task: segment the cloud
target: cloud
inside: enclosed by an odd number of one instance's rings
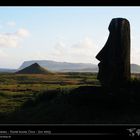
[[[6,25],[10,27],[15,27],[16,26],[16,22],[14,21],[9,21],[11,22],[7,22]]]
[[[86,62],[98,64],[100,62],[95,58],[98,53],[102,48],[104,45],[105,44],[97,45],[97,43],[90,37],[86,37],[79,41],[70,45],[65,42],[61,40],[57,42],[54,48],[51,53],[47,55],[49,59],[54,59],[60,61],[78,62],[83,62],[88,63]],[[140,66],[140,47],[136,45],[140,42],[136,41],[138,42],[131,40],[133,41],[131,46],[131,63],[139,64]]]
[[[100,49],[97,44],[93,41],[93,39],[89,37],[85,37],[84,39],[75,45],[72,45],[71,50],[71,55],[76,59],[80,61],[81,59],[81,62],[86,62],[97,63],[98,61],[95,57],[99,51]]]
[[[0,50],[0,58],[4,58],[9,56],[2,50]]]
[[[13,48],[18,47],[20,46],[20,44],[21,40],[29,36],[30,33],[29,32],[27,29],[19,29],[19,30],[13,33],[0,33],[0,47],[15,47]]]
[[[73,44],[69,45],[68,46],[65,42],[61,41],[57,42],[54,48],[51,53],[53,59],[54,58],[55,60],[64,61],[75,62],[79,62],[88,63],[86,62],[92,63],[96,63],[99,61],[97,60],[96,60],[95,56],[96,56],[100,49],[93,40],[89,37],[85,37],[85,38]]]
[[[31,34],[30,33],[27,29],[22,28],[20,29],[16,32],[16,36],[23,38],[27,37]]]
[[[13,34],[9,34],[5,33],[7,34],[0,34],[0,47],[18,47],[18,37],[17,37]]]
[[[93,47],[94,45],[93,40],[91,38],[87,37],[86,36],[83,40],[78,43],[74,45],[72,45],[81,49],[88,49]]]

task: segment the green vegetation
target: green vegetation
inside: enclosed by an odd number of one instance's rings
[[[95,124],[102,123],[102,124],[109,123],[140,123],[140,93],[140,81],[138,75],[132,75],[132,79],[130,83],[125,87],[118,90],[113,91],[106,91],[101,87],[99,82],[96,77],[97,77],[97,73],[54,73],[52,74],[0,74],[0,123],[41,123],[52,124],[60,123],[58,124],[79,123],[91,123]]]
[[[92,73],[63,73],[43,74],[10,74],[6,73],[4,74],[0,74],[0,116],[9,116],[9,115],[23,106],[23,104],[30,102],[32,100],[34,100],[44,93],[52,91],[60,91],[56,93],[61,93],[62,90],[68,90],[76,88],[80,86],[91,85],[94,83],[94,84],[99,85],[99,81],[97,80],[96,79],[96,74]],[[2,123],[4,120],[3,118]]]

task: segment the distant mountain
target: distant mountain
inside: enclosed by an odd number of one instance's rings
[[[49,70],[54,71],[62,72],[69,71],[74,71],[86,69],[93,69],[91,70],[97,69],[97,65],[88,63],[75,63],[63,62],[59,62],[47,60],[34,60],[32,61],[26,61],[21,65],[19,69],[22,69],[28,66],[29,66],[34,63],[37,63],[41,66],[45,68],[47,67]]]
[[[87,68],[83,69],[64,69],[60,71],[62,72],[98,72],[98,68]]]
[[[140,73],[140,65],[135,64],[131,64],[131,73]]]
[[[46,74],[51,73],[49,71],[41,67],[39,64],[35,63],[25,68],[23,68],[23,69],[16,72],[18,74]]]
[[[20,67],[19,69],[22,69],[34,63],[38,63],[41,66],[48,69],[52,71],[63,72],[98,72],[98,66],[96,64],[86,63],[75,63],[63,62],[59,62],[48,60],[34,60],[30,61],[24,61],[24,62]],[[131,64],[131,73],[140,73],[140,65],[135,64]]]
[[[0,73],[13,73],[17,71],[17,69],[12,69],[4,68],[0,68]]]
[[[13,73],[16,71],[18,71],[35,63],[38,63],[40,66],[41,67],[47,70],[53,71],[56,72],[98,72],[98,66],[96,64],[86,63],[75,63],[63,62],[59,62],[48,60],[33,60],[31,61],[24,61],[22,65],[21,65],[19,69],[15,70],[17,69],[1,69],[0,67],[0,73],[4,72]],[[131,73],[140,73],[140,65],[135,64],[131,64]]]

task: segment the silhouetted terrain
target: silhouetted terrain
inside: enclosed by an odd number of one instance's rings
[[[22,65],[21,65],[19,69],[10,69],[0,68],[0,73],[13,73],[31,65],[35,63],[37,63],[42,67],[48,70],[56,72],[98,72],[98,66],[94,64],[82,63],[73,63],[63,62],[59,62],[47,60],[34,60],[32,61],[24,61]],[[131,64],[131,73],[140,73],[140,66],[136,64]]]
[[[60,72],[98,72],[98,66],[96,64],[84,63],[75,63],[63,62],[59,62],[47,60],[35,60],[31,61],[24,61],[22,65],[21,65],[19,69],[22,69],[34,63],[38,63],[41,66],[45,68],[46,66],[48,70]],[[140,66],[136,64],[131,64],[131,72],[133,73],[137,73],[139,72],[140,74]]]
[[[41,66],[45,68],[46,66],[49,70],[54,71],[60,71],[58,72],[63,71],[63,73],[65,69],[68,70],[75,70],[79,69],[79,70],[81,69],[90,68],[94,69],[98,67],[97,66],[93,64],[87,63],[75,63],[63,62],[59,62],[47,60],[34,60],[32,61],[24,61],[22,65],[21,65],[19,69],[22,69],[34,63],[37,63]]]
[[[10,123],[42,123],[65,124],[69,123],[80,124],[86,123],[95,124],[106,124],[111,123],[115,124],[119,123],[124,124],[129,124],[140,123],[140,101],[139,103],[140,97],[139,93],[140,91],[140,81],[133,81],[130,86],[122,88],[114,93],[106,90],[99,86],[84,86],[69,90],[62,90],[58,89],[44,92],[40,94],[33,99],[29,100],[22,105],[19,109],[9,116],[5,121],[5,122]],[[3,122],[4,124],[4,121],[0,120]]]
[[[86,123],[94,124],[103,123],[127,123],[125,124],[132,123],[140,123],[140,85],[139,75],[132,75],[131,82],[127,86],[115,91],[108,91],[102,88],[99,82],[96,77],[97,77],[97,73],[55,73],[51,74],[49,73],[47,74],[0,74],[0,123],[54,123],[73,123],[77,124]]]
[[[45,69],[38,64],[36,63],[33,64],[23,69],[16,72],[18,74],[46,74],[51,73],[46,69]]]
[[[17,71],[17,69],[10,69],[6,68],[8,69],[4,68],[0,68],[0,73],[13,73]]]

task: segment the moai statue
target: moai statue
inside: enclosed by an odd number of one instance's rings
[[[98,53],[96,57],[100,62],[98,65],[99,66],[99,70],[97,78],[99,79],[103,87],[112,88],[120,87],[125,85],[130,79],[130,25],[128,20],[123,18],[114,18],[110,23],[109,27],[109,31],[110,33],[107,41],[105,45],[102,50]]]

